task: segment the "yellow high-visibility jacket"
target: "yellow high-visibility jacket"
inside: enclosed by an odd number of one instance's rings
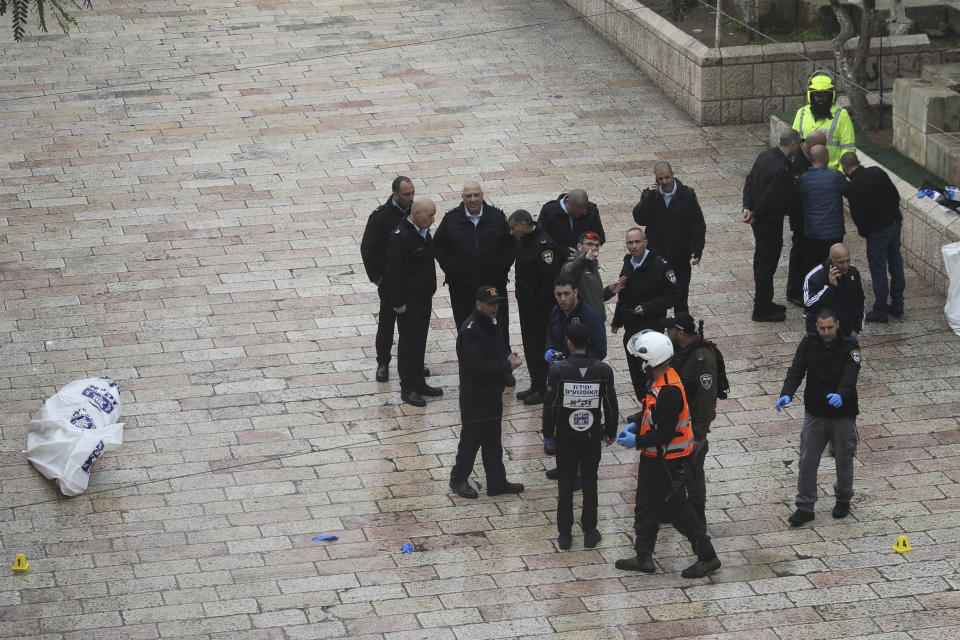
[[[843,153],[856,151],[855,136],[853,125],[850,117],[846,109],[838,109],[835,105],[830,108],[832,117],[816,121],[811,112],[809,104],[807,104],[797,110],[792,128],[799,132],[802,138],[806,137],[811,132],[817,129],[824,131],[826,138],[826,144],[829,154],[829,168],[839,170],[839,160]]]

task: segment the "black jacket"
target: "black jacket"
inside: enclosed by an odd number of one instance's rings
[[[712,348],[699,337],[685,347],[677,351],[672,362],[672,367],[677,371],[685,390],[695,439],[699,441],[705,439],[710,430],[710,425],[716,416],[717,392],[717,360]]]
[[[806,331],[810,335],[817,335],[816,322],[816,315],[823,308],[833,309],[839,316],[840,333],[845,336],[850,336],[852,331],[861,332],[865,317],[865,295],[859,271],[853,266],[849,267],[847,274],[839,276],[836,288],[829,281],[829,269],[831,262],[829,258],[809,272],[804,280],[803,291]]]
[[[638,225],[645,226],[645,235],[649,242],[649,248],[654,249],[669,261],[689,260],[691,255],[701,258],[705,244],[705,221],[694,190],[675,179],[676,191],[668,208],[664,198],[658,190],[645,189],[639,202],[633,210],[633,218]]]
[[[465,321],[457,338],[456,347],[459,365],[460,395],[500,395],[504,389],[504,378],[512,369],[507,359],[509,348],[498,326],[493,323],[492,319],[475,309]]]
[[[860,166],[848,176],[850,181],[845,194],[849,204],[851,216],[861,236],[884,229],[891,225],[902,221],[902,215],[900,211],[900,193],[885,171],[879,167],[866,167]]]
[[[401,210],[393,203],[392,195],[385,203],[373,211],[368,218],[360,246],[361,255],[365,270],[370,281],[375,283],[383,277],[386,266],[388,240],[393,231],[406,217],[408,213]]]
[[[449,285],[476,288],[485,285],[505,287],[509,270],[513,263],[516,251],[516,241],[511,234],[503,211],[484,202],[481,217],[476,227],[468,218],[463,204],[447,212],[434,235],[434,248],[437,260],[446,277],[445,282]]]
[[[518,303],[553,305],[554,301],[553,291],[555,278],[560,272],[568,253],[567,249],[558,243],[547,233],[538,228],[518,241],[518,249],[515,265],[515,292]]]
[[[624,327],[628,336],[644,329],[660,329],[660,320],[666,317],[667,310],[675,305],[680,299],[680,291],[675,273],[666,260],[652,250],[648,250],[649,252],[639,268],[634,269],[629,253],[624,258],[623,267],[619,275],[627,277],[626,283],[619,293],[611,326],[615,328]],[[633,311],[638,304],[643,306],[644,315],[635,315]]]
[[[803,338],[798,346],[792,363],[788,370],[780,395],[793,397],[805,375],[806,387],[804,395],[805,410],[813,416],[822,418],[839,417],[852,417],[858,415],[858,399],[856,386],[861,363],[861,352],[856,339],[840,337],[832,348],[828,348],[819,336],[807,336]],[[829,405],[826,396],[832,393],[838,393],[843,401],[842,407],[836,408]]]
[[[552,238],[563,246],[569,248],[575,248],[581,235],[588,231],[596,232],[600,237],[601,244],[605,242],[605,233],[597,206],[588,200],[585,213],[577,218],[571,218],[563,209],[559,203],[568,195],[563,192],[558,198],[543,205],[536,225],[551,235]]]
[[[395,228],[388,242],[386,273],[384,279],[387,297],[394,308],[399,307],[412,300],[426,300],[431,298],[436,290],[436,268],[434,259],[433,244],[429,231],[425,239],[421,237],[413,223],[406,219]]]
[[[567,359],[551,364],[547,382],[542,421],[542,431],[545,438],[556,437],[560,443],[569,442],[574,445],[586,439],[594,439],[599,444],[600,436],[612,438],[616,436],[619,410],[612,368],[606,363],[586,355],[573,355]]]
[[[759,221],[781,217],[788,213],[793,192],[793,176],[789,169],[789,162],[779,147],[774,147],[759,154],[751,170],[746,177],[743,190],[743,208],[752,211],[754,220]]]
[[[569,355],[566,340],[566,327],[572,323],[581,323],[588,329],[590,335],[586,350],[587,356],[601,360],[605,359],[607,355],[607,341],[604,327],[597,312],[582,300],[578,298],[578,304],[571,312],[569,316],[564,314],[558,305],[554,304],[550,314],[546,337],[546,348],[562,352],[565,356]]]

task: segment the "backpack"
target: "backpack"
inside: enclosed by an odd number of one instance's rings
[[[704,339],[703,343],[712,349],[716,359],[717,369],[717,398],[722,400],[728,398],[730,386],[726,371],[724,358],[721,352],[715,343],[709,340]]]

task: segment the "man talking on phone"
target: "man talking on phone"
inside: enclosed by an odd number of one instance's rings
[[[838,317],[840,335],[847,338],[856,338],[863,328],[865,313],[865,295],[859,271],[851,265],[850,251],[843,243],[836,243],[830,247],[829,258],[812,269],[805,277],[803,291],[805,314],[806,334],[817,336],[816,319],[820,310],[825,308],[834,309]]]

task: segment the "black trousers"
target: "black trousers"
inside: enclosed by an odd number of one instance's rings
[[[755,240],[755,248],[753,266],[755,288],[754,305],[754,313],[765,313],[771,310],[773,304],[774,288],[773,282],[783,245],[783,219],[780,215],[755,221],[751,226]]]
[[[391,303],[387,298],[384,289],[381,285],[377,290],[380,302],[380,307],[378,317],[378,323],[375,341],[376,351],[376,359],[378,365],[388,365],[391,360],[391,352],[393,344],[394,334],[394,329],[397,319]]]
[[[803,283],[807,272],[802,269],[806,263],[803,257],[803,214],[794,214],[789,217],[789,222],[791,233],[791,244],[789,253],[788,272],[786,290],[787,299],[803,300]]]
[[[825,261],[829,256],[830,247],[834,244],[842,242],[842,237],[830,239],[816,239],[804,236],[804,241],[803,248],[804,258],[803,279],[805,279],[807,274],[815,267]]]
[[[574,481],[578,474],[578,469],[582,470],[582,507],[580,523],[584,532],[592,531],[597,528],[598,492],[598,470],[601,458],[601,440],[598,435],[593,438],[557,438],[557,454],[556,454],[559,484],[557,518],[557,525],[559,534],[570,534],[574,520],[573,507]]]
[[[689,312],[688,302],[689,290],[692,274],[692,267],[690,263],[690,255],[683,256],[679,255],[666,257],[677,278],[678,285],[681,293],[680,300],[674,307],[674,312]]]
[[[689,458],[688,466],[684,475],[685,484],[689,500],[700,519],[706,524],[705,514],[706,494],[706,488],[704,466],[705,458],[709,449],[708,440],[696,441],[695,449]]]
[[[531,388],[541,392],[545,391],[547,373],[549,365],[544,359],[544,355],[546,348],[546,334],[552,305],[533,302],[535,303],[518,303],[521,333],[524,355],[531,380]]]
[[[475,308],[475,298],[477,289],[485,284],[489,284],[495,287],[506,297],[506,282],[498,283],[481,283],[475,286],[471,285],[448,285],[454,319],[457,327],[457,332]],[[509,309],[508,300],[504,299],[500,304],[496,319],[509,349],[510,345],[509,330]]]
[[[642,400],[646,393],[646,387],[648,378],[647,374],[643,371],[642,364],[639,358],[632,356],[627,349],[627,343],[633,334],[625,332],[623,338],[623,344],[628,366],[630,376],[634,391],[638,399]]]
[[[402,392],[417,391],[423,388],[425,381],[423,370],[425,352],[432,308],[432,298],[407,301],[405,313],[397,314],[398,334],[398,370]]]
[[[468,395],[461,393],[459,399],[461,418],[461,430],[455,464],[451,472],[451,482],[457,484],[468,479],[473,470],[477,452],[480,450],[488,488],[502,486],[506,481],[506,477],[501,440],[503,407],[501,394]]]
[[[650,554],[654,552],[661,521],[669,523],[690,541],[700,560],[708,561],[715,558],[716,554],[704,525],[690,502],[677,506],[666,504],[665,499],[670,490],[670,482],[662,459],[641,456],[638,473],[638,484],[636,493],[634,526],[636,534],[635,550],[638,555]],[[674,477],[681,472],[687,461],[682,459],[667,462]]]

